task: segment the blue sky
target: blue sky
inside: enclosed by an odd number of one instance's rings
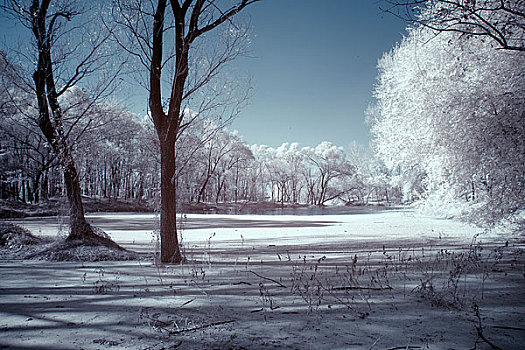
[[[377,76],[377,60],[397,42],[401,40],[406,26],[402,21],[380,10],[380,2],[373,0],[264,0],[246,9],[253,25],[252,34],[252,53],[254,58],[240,59],[237,63],[241,69],[251,75],[255,94],[231,127],[240,131],[248,143],[266,144],[272,146],[277,146],[284,142],[298,142],[304,145],[315,145],[324,140],[343,146],[349,145],[354,140],[366,146],[370,140],[369,128],[364,121],[364,112],[372,100],[372,92]]]

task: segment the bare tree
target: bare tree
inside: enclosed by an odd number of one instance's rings
[[[117,68],[111,76],[104,76],[100,85],[93,89],[94,95],[91,103],[87,103],[84,109],[68,120],[68,108],[63,108],[62,102],[67,93],[98,71],[109,62],[110,54],[102,49],[109,36],[108,32],[104,34],[82,31],[88,21],[79,4],[69,1],[33,0],[25,2],[14,0],[6,0],[2,6],[3,10],[31,31],[34,38],[36,67],[32,76],[37,104],[38,126],[57,157],[63,170],[67,197],[70,207],[70,224],[71,230],[67,240],[97,240],[109,244],[95,234],[92,228],[85,219],[77,168],[75,164],[70,137],[76,125],[90,110],[95,101],[110,92],[111,83],[118,72]],[[86,22],[74,22],[78,18],[83,18]],[[88,125],[79,133],[81,134],[87,130]],[[81,34],[89,35],[89,39],[85,36]],[[65,25],[72,22],[68,27]]]
[[[214,96],[198,96],[205,86],[215,85],[216,89],[206,90],[212,95],[214,90],[217,95],[229,98],[229,86],[222,84],[210,84],[219,74],[223,66],[240,54],[239,43],[245,35],[243,31],[233,24],[232,18],[247,6],[261,0],[239,0],[232,6],[213,0],[165,0],[149,1],[135,0],[133,1],[117,1],[119,11],[115,16],[118,23],[125,29],[119,40],[124,50],[136,57],[145,66],[148,73],[149,108],[158,135],[161,158],[161,204],[160,213],[161,263],[176,263],[182,261],[178,240],[176,224],[176,186],[175,182],[176,166],[175,144],[181,133],[202,114],[212,111],[220,115],[220,110],[230,108],[232,100],[213,99]],[[206,47],[196,45],[196,40],[211,35],[212,30],[226,23],[230,25],[224,35],[227,40],[222,40],[218,36]],[[126,38],[134,41],[136,46],[129,46],[123,43]],[[169,88],[163,89],[166,84]]]
[[[418,24],[432,29],[438,32],[452,31],[474,36],[482,36],[490,38],[496,42],[501,49],[520,51],[525,51],[525,0],[384,0],[388,5],[384,10],[397,16],[411,23]]]

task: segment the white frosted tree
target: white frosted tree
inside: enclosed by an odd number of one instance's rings
[[[342,147],[338,147],[330,142],[324,141],[314,148],[310,147],[306,147],[301,150],[305,158],[312,167],[307,176],[309,180],[308,190],[311,204],[322,205],[341,196],[349,191],[350,187],[346,186],[350,183],[349,179],[354,173],[354,167],[350,164]],[[337,182],[338,186],[333,185]]]
[[[355,174],[349,182],[347,186],[349,190],[343,198],[347,204],[369,204],[370,201],[392,203],[397,203],[401,200],[400,196],[400,192],[396,182],[392,181],[395,178],[380,159],[374,153],[372,149],[366,148],[359,144],[354,142],[350,146],[347,151],[347,157],[355,169]]]
[[[304,156],[299,148],[299,143],[288,143],[287,142],[274,149],[271,149],[271,159],[267,163],[267,167],[269,171],[272,182],[272,193],[275,193],[274,198],[282,204],[286,202],[293,203],[299,202],[303,186],[301,176],[305,169],[304,162]]]
[[[423,26],[409,30],[408,37],[380,60],[378,83],[374,93],[377,99],[377,112],[373,118],[372,127],[377,152],[391,170],[399,171],[401,177],[411,177],[417,183],[422,176],[427,204],[436,204],[459,208],[462,215],[471,221],[483,225],[492,225],[503,219],[510,219],[524,209],[525,161],[525,102],[523,98],[525,91],[525,55],[517,50],[498,50],[494,42],[480,37],[459,34],[455,32],[438,32]]]

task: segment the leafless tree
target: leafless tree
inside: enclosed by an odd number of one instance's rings
[[[161,263],[177,263],[183,259],[179,247],[176,224],[176,159],[175,144],[181,133],[199,117],[212,111],[219,115],[227,109],[231,109],[228,117],[237,112],[232,106],[231,85],[215,82],[226,63],[237,57],[242,51],[240,45],[247,32],[233,23],[232,18],[248,6],[261,0],[241,0],[226,2],[211,0],[118,0],[115,20],[124,29],[117,34],[122,49],[138,59],[148,74],[149,107],[159,140],[161,159],[161,204],[160,213]],[[228,30],[221,33],[213,30],[220,26]],[[127,46],[126,40],[135,42]],[[207,86],[206,95],[201,94]],[[206,41],[207,45],[199,44]]]
[[[34,41],[33,60],[37,62],[32,77],[37,104],[37,123],[42,133],[57,157],[63,170],[64,180],[68,201],[70,205],[70,224],[71,230],[67,240],[98,240],[99,238],[85,219],[77,168],[74,160],[70,136],[80,120],[86,115],[99,98],[109,94],[112,84],[119,69],[114,70],[111,74],[100,79],[100,85],[95,79],[89,80],[93,75],[106,71],[103,67],[109,64],[111,55],[104,46],[110,34],[99,31],[91,31],[87,24],[90,20],[84,11],[84,5],[73,1],[49,0],[5,0],[1,6],[9,18],[17,20],[25,27],[31,31]],[[73,117],[68,113],[69,107],[64,108],[62,102],[69,92],[88,80],[92,85],[93,94],[91,103],[84,103],[85,107],[80,111],[76,107],[77,114]],[[30,58],[26,67],[28,71],[32,70]],[[87,130],[89,123],[87,123],[81,133]],[[21,53],[27,57],[27,53]]]
[[[525,0],[384,0],[388,5],[384,7],[385,11],[393,14],[409,22],[421,25],[432,29],[438,32],[451,31],[474,36],[483,36],[493,39],[501,49],[519,51],[525,51]]]

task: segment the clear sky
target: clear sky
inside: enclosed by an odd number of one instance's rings
[[[266,144],[274,147],[286,142],[296,141],[304,145],[315,145],[324,140],[346,147],[354,140],[366,146],[370,140],[369,128],[364,121],[364,112],[372,100],[372,92],[377,76],[376,64],[383,52],[389,51],[402,37],[406,24],[392,15],[383,13],[380,8],[381,3],[375,0],[264,0],[246,9],[253,25],[252,48],[254,58],[240,59],[238,63],[241,68],[251,74],[255,94],[231,127],[238,130],[249,144]]]

